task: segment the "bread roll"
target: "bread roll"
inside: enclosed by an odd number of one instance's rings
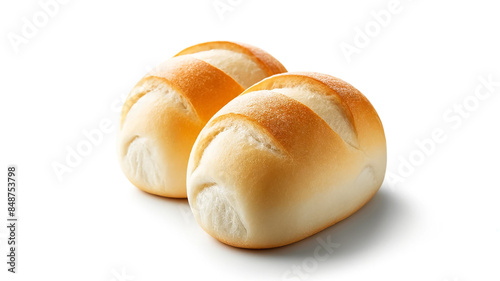
[[[191,149],[197,135],[210,118],[223,106],[249,86],[268,76],[287,71],[284,67],[269,54],[255,47],[240,43],[226,42],[209,42],[190,47],[182,51],[174,57],[161,64],[139,81],[127,98],[122,109],[120,132],[118,138],[118,154],[122,169],[129,180],[140,189],[153,194],[170,197],[186,198],[186,170]]]
[[[386,167],[386,143],[382,124],[375,110],[366,97],[348,83],[331,76],[315,73],[285,73],[268,78],[254,85],[215,114],[198,136],[190,156],[187,183],[189,203],[197,221],[204,230],[217,239],[232,246],[247,248],[268,248],[286,245],[314,234],[349,216],[370,200],[382,184]]]

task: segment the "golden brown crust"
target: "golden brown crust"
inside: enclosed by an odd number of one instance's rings
[[[354,118],[353,123],[356,129],[361,146],[365,147],[365,149],[371,149],[375,147],[379,148],[378,144],[383,143],[385,147],[386,140],[383,131],[383,127],[380,119],[372,104],[370,102],[361,92],[345,81],[329,75],[318,73],[296,73],[301,75],[313,78],[325,84],[345,102]]]
[[[215,49],[222,49],[242,53],[248,55],[266,71],[269,76],[280,73],[287,72],[286,68],[276,59],[273,56],[261,49],[251,45],[242,43],[226,41],[215,41],[211,42],[207,42],[195,45],[187,48],[175,55],[179,56],[205,51]]]
[[[173,58],[167,63],[163,64],[149,75],[163,78],[167,81],[191,102],[201,120],[205,123],[223,106],[235,97],[239,95],[244,89],[232,78],[217,68],[201,60],[188,57]]]
[[[242,97],[235,101],[229,106],[220,110],[216,115],[212,123],[216,123],[219,116],[223,116],[227,113],[243,115],[254,121],[260,127],[266,130],[275,139],[279,146],[283,146],[288,153],[292,153],[297,157],[305,157],[307,151],[304,149],[308,144],[308,140],[320,139],[324,138],[341,140],[336,133],[329,129],[327,124],[309,108],[301,103],[277,92],[270,91],[260,94],[258,100],[251,97]]]
[[[306,84],[317,92],[335,96],[344,109],[355,130],[356,135],[360,140],[360,146],[369,148],[381,142],[385,142],[385,136],[382,134],[372,134],[373,130],[374,132],[383,131],[382,124],[378,115],[371,104],[365,96],[350,84],[342,80],[332,76],[324,74],[311,72],[293,72],[289,73],[278,74],[271,77],[267,78],[244,91],[241,95],[260,90],[264,90],[277,89],[285,87],[294,87]]]
[[[140,81],[138,85],[144,84],[153,77],[160,78],[167,84],[181,94],[190,102],[201,121],[205,123],[224,105],[238,95],[244,90],[235,80],[219,69],[201,60],[186,56],[169,59],[161,64]],[[122,114],[122,121],[133,104],[144,94],[129,97],[126,102]]]

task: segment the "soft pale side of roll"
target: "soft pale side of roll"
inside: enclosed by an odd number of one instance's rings
[[[127,98],[122,110],[120,131],[118,137],[118,155],[123,172],[134,185],[147,192],[165,197],[186,198],[186,170],[191,149],[198,134],[206,123],[219,109],[254,83],[274,74],[287,71],[275,58],[258,48],[244,44],[222,41],[198,44],[188,48],[158,66],[139,81]]]
[[[348,83],[328,75],[316,73],[285,73],[268,78],[254,85],[215,114],[198,136],[190,156],[187,178],[188,199],[196,220],[207,233],[224,243],[241,248],[271,248],[285,245],[301,240],[318,232],[349,216],[370,200],[381,186],[386,170],[386,142],[382,125],[377,113],[366,97]]]

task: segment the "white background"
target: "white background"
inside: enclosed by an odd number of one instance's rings
[[[473,96],[477,87],[481,87],[480,77],[500,81],[500,8],[496,1],[460,1],[400,0],[398,9],[384,25],[373,24],[375,14],[387,9],[390,0],[362,1],[151,1],[70,1],[62,5],[43,23],[43,10],[37,0],[2,1],[0,5],[0,65],[1,89],[0,112],[0,178],[6,182],[7,165],[16,164],[18,168],[18,275],[9,274],[5,263],[7,230],[3,221],[0,230],[1,280],[79,280],[128,281],[201,279],[222,280],[417,280],[435,281],[500,280],[499,157],[500,86],[495,86],[489,96],[479,100]],[[291,71],[312,71],[328,73],[351,83],[367,96],[376,108],[384,124],[388,145],[388,178],[377,195],[363,209],[344,221],[310,238],[283,248],[258,251],[236,249],[219,243],[204,232],[193,219],[186,200],[165,199],[141,192],[128,182],[119,168],[115,150],[116,129],[120,100],[149,69],[188,46],[211,40],[232,40],[250,43],[271,53]],[[83,131],[99,130],[99,123],[113,121],[113,126],[81,161],[58,179],[52,164],[66,164],[67,152],[86,140]],[[314,250],[319,246],[318,239],[335,241],[340,246],[325,260],[314,259]],[[35,15],[39,27],[18,45],[11,44],[12,36],[21,36],[27,21],[32,22]],[[432,136],[435,130],[441,130],[444,138],[424,153],[416,143]],[[0,200],[2,222],[6,214],[6,183],[2,183]],[[355,42],[359,31],[371,28],[369,42]],[[347,56],[341,50],[342,43],[358,48],[357,53]],[[230,5],[231,9],[217,12],[213,4]],[[463,117],[455,112],[465,100],[467,104]]]

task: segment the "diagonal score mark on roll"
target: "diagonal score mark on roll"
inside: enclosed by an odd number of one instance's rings
[[[287,71],[284,67],[270,55],[256,47],[234,42],[219,41],[199,44],[188,48],[158,66],[140,80],[132,90],[123,106],[118,141],[118,154],[123,172],[132,183],[144,191],[162,196],[182,198],[186,198],[186,169],[191,149],[198,134],[209,119],[222,107],[249,86],[268,76]]]
[[[345,218],[363,206],[378,190],[384,178],[386,163],[386,143],[382,125],[375,110],[366,97],[346,82],[327,75],[315,73],[288,73],[273,76],[254,85],[224,107],[212,118],[199,135],[191,153],[188,169],[188,198],[195,217],[203,229],[218,240],[230,245],[247,248],[266,248],[282,246],[295,242],[313,234]]]

